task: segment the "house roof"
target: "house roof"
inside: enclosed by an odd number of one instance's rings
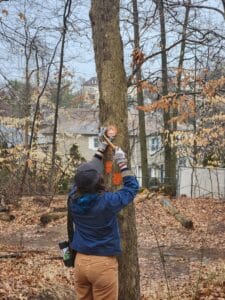
[[[84,134],[88,134],[95,135],[98,133],[99,121],[99,115],[97,110],[96,109],[84,108],[77,108],[75,109],[60,109],[59,112],[58,129],[58,133],[63,133]]]
[[[163,127],[163,121],[162,114],[157,112],[153,113],[147,112],[149,113],[145,113],[145,121],[146,135],[152,135],[160,131]],[[131,135],[138,135],[139,127],[138,110],[135,108],[130,108],[128,112],[128,126],[130,134]]]
[[[58,127],[58,133],[60,134],[67,133],[74,134],[93,135],[97,135],[99,130],[99,112],[97,109],[83,108],[79,108],[69,109],[60,108],[59,112]],[[146,113],[146,134],[151,135],[159,131],[162,127],[162,117],[158,114],[154,114]],[[128,117],[129,129],[130,135],[138,135],[138,110],[133,108],[134,109],[129,109],[128,113]]]
[[[6,125],[0,124],[0,140],[1,142],[5,142],[9,147],[17,144],[21,144],[23,141],[23,134],[21,129],[14,128],[5,126]]]
[[[98,77],[91,77],[91,78],[83,83],[83,86],[93,86],[94,84],[94,86],[98,85],[97,78]]]
[[[0,124],[0,142],[5,142],[7,145],[9,147],[24,143],[24,130],[23,130],[20,128],[11,127],[6,125]],[[39,134],[38,137],[37,143],[40,144],[44,144],[45,142],[45,137],[41,134]],[[30,135],[29,133],[28,138],[30,141]]]

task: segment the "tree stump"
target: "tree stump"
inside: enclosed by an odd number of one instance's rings
[[[62,218],[66,216],[66,213],[64,212],[49,212],[51,213],[47,213],[42,215],[41,214],[40,221],[42,225],[46,225],[51,222],[54,221],[55,221]]]

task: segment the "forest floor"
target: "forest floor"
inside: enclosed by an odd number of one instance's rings
[[[193,229],[186,229],[168,213],[164,209],[156,198],[142,200],[138,195],[135,202],[138,237],[138,247],[141,281],[141,291],[142,299],[159,299],[163,300],[170,299],[176,300],[225,299],[225,201],[209,199],[194,199],[184,198],[170,200],[179,211],[192,220],[194,225]],[[47,209],[46,199],[39,197],[24,197],[17,207],[11,206],[10,213],[15,217],[11,222],[0,220],[0,299],[11,300],[23,299],[38,300],[75,300],[73,284],[73,269],[63,267],[57,243],[66,239],[66,213],[61,213],[61,218],[42,226],[40,222],[40,215],[66,206],[66,196],[56,196]]]

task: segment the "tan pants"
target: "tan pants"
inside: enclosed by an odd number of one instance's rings
[[[77,300],[118,300],[118,265],[117,258],[112,256],[103,256],[85,255],[77,252],[75,263],[75,288]]]

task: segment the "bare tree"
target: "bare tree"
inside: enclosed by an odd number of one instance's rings
[[[56,98],[55,114],[54,119],[53,139],[52,146],[52,167],[54,170],[57,148],[56,150],[57,141],[56,143],[57,130],[58,116],[58,112],[61,95],[61,90],[62,74],[64,58],[64,52],[67,29],[67,27],[68,19],[71,13],[71,8],[72,0],[67,0],[64,7],[63,20],[63,26],[61,36],[62,36],[61,43],[60,59],[58,75],[58,80]]]
[[[28,151],[26,156],[25,165],[21,182],[19,195],[20,194],[21,196],[23,193],[24,186],[26,181],[26,178],[28,170],[28,164],[30,157],[30,153],[34,139],[35,135],[35,125],[37,120],[38,114],[40,110],[40,101],[46,89],[46,87],[48,83],[50,71],[50,69],[53,63],[56,53],[58,46],[61,40],[61,37],[60,39],[56,45],[54,51],[47,69],[46,76],[46,78],[41,89],[40,93],[38,94],[33,118],[31,127],[29,143],[28,147]],[[37,63],[37,83],[39,87],[39,71],[38,62]],[[37,60],[38,61],[38,58],[36,58]]]
[[[164,118],[164,129],[165,133],[164,138],[165,160],[165,186],[166,190],[173,195],[177,194],[176,193],[176,155],[175,150],[174,152],[172,148],[171,137],[171,129],[172,131],[171,125],[169,122],[171,117],[173,113],[171,108],[167,109],[169,110],[165,110],[163,114]],[[164,96],[168,95],[168,62],[166,48],[166,28],[164,12],[164,0],[157,0],[157,4],[159,13],[160,25],[160,35],[161,57],[162,81],[162,95]]]
[[[146,131],[145,120],[145,112],[141,110],[138,110],[139,128],[139,138],[141,153],[141,159],[142,181],[142,186],[147,188],[149,184],[148,164],[147,151]],[[140,47],[139,21],[139,17],[138,10],[137,0],[132,0],[133,8],[133,17],[134,39],[134,43],[133,62],[133,66],[136,66],[142,63],[141,58],[142,55]],[[136,76],[137,98],[137,102],[139,106],[143,106],[144,104],[144,99],[142,85],[141,83],[142,81],[141,67],[139,67]],[[135,59],[135,52],[137,56],[137,59]]]

